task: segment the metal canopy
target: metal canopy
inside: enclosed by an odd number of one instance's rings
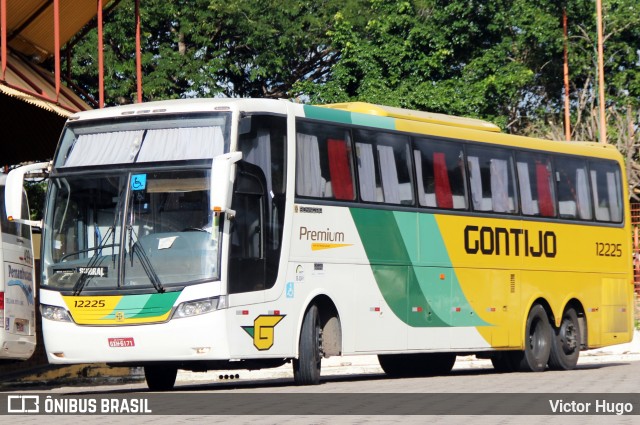
[[[59,48],[72,39],[97,13],[97,0],[0,0],[2,67],[0,74],[0,109],[2,128],[0,135],[0,164],[6,165],[35,160],[45,160],[52,157],[58,138],[66,117],[77,111],[91,109],[79,96],[60,82],[59,63]],[[38,65],[50,57],[55,57],[57,73],[53,74]],[[103,8],[111,1],[103,0]]]

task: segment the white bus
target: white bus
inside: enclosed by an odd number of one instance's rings
[[[5,361],[20,360],[25,360],[31,357],[36,347],[36,327],[35,302],[36,295],[34,281],[34,265],[31,228],[28,224],[9,221],[5,212],[4,202],[0,202],[0,232],[2,240],[2,245],[0,249],[0,262],[3,268],[3,272],[0,276],[0,364]],[[23,215],[28,216],[28,206],[25,194],[20,187],[19,195],[22,199]],[[0,199],[4,200],[6,175],[0,173]]]
[[[630,223],[625,173],[620,154],[610,147],[589,143],[559,143],[501,134],[496,126],[481,121],[358,103],[320,107],[273,100],[237,99],[201,99],[139,104],[78,113],[68,120],[51,165],[43,230],[41,302],[45,348],[51,364],[103,362],[115,365],[143,366],[150,390],[172,389],[178,369],[203,370],[256,369],[292,363],[296,384],[318,384],[322,357],[355,354],[378,354],[382,368],[391,376],[426,375],[449,372],[460,353],[490,357],[498,370],[573,369],[581,350],[630,341],[633,329]],[[7,213],[20,214],[17,198]]]

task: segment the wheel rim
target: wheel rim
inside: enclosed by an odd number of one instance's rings
[[[565,354],[570,354],[574,352],[577,346],[577,330],[575,324],[570,320],[563,320],[560,330],[559,334],[562,348]]]
[[[322,345],[323,347],[322,334],[322,329],[320,325],[319,320],[316,319],[315,326],[316,347],[317,347],[316,354],[315,352],[316,357],[315,359],[318,370],[320,367],[321,360],[323,356],[323,350]]]

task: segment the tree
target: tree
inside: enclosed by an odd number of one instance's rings
[[[561,73],[562,31],[560,24],[561,10],[556,1],[530,1],[526,0],[482,2],[470,0],[445,1],[437,0],[394,1],[390,0],[371,0],[369,4],[373,18],[360,27],[341,15],[336,16],[332,38],[341,56],[326,84],[300,83],[297,88],[309,92],[313,101],[326,102],[366,99],[370,101],[437,112],[486,118],[510,131],[519,132],[525,124],[522,118],[534,115],[551,100],[555,92],[560,93],[561,80],[549,77],[556,71]]]
[[[327,33],[332,16],[340,9],[357,22],[360,0],[347,1],[327,0],[315,2],[280,0],[256,1],[224,0],[146,0],[141,6],[144,96],[145,100],[200,96],[269,97],[287,97],[294,83],[305,80],[321,82],[337,59],[336,51],[332,48]],[[134,0],[123,0],[106,20],[104,28],[106,73],[105,88],[108,104],[130,103],[135,97],[135,41]],[[75,82],[89,92],[95,93],[97,85],[96,33],[95,29],[73,48],[71,71]]]
[[[562,123],[564,92],[562,77],[563,46],[562,13],[565,8],[569,19],[569,55],[572,138],[595,141],[593,111],[596,105],[595,7],[592,0],[354,0],[347,1],[255,0],[148,0],[142,1],[144,100],[199,96],[268,97],[295,97],[318,104],[358,100],[407,108],[482,118],[494,122],[510,133],[563,139]],[[635,11],[637,0],[605,0],[605,64],[609,142],[617,144],[632,164],[638,157],[636,144],[640,105],[640,70],[639,63],[640,16]],[[105,24],[107,77],[106,82],[107,104],[131,103],[135,97],[133,0],[122,0]],[[72,70],[76,83],[95,94],[97,82],[95,30],[74,47]]]

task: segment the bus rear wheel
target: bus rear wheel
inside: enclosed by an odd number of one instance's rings
[[[577,364],[580,352],[581,340],[580,328],[576,311],[572,308],[567,308],[563,314],[560,327],[556,329],[552,338],[551,348],[549,362],[550,369],[557,370],[572,370]]]
[[[164,366],[144,366],[144,373],[148,388],[152,391],[167,391],[173,389],[177,374],[177,368]]]
[[[293,360],[294,382],[298,385],[317,385],[320,381],[322,352],[322,332],[318,308],[316,305],[311,305],[305,314],[302,325],[299,343],[299,349],[298,358]]]
[[[386,374],[391,377],[430,376],[441,375],[449,373],[452,369],[456,361],[456,357],[455,353],[421,353],[417,354],[404,354],[378,355],[378,359],[381,367]]]
[[[513,360],[519,360],[519,369],[523,371],[540,372],[545,370],[550,356],[552,337],[552,331],[546,311],[542,305],[536,304],[531,309],[527,318],[525,338],[525,347],[524,351],[512,353],[515,358]]]

